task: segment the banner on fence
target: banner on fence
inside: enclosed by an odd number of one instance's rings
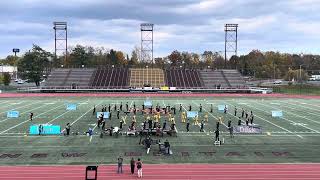
[[[161,87],[161,90],[165,90],[165,91],[169,90],[169,87],[165,86]]]

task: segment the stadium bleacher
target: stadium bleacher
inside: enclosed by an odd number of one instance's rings
[[[69,69],[57,68],[52,71],[47,80],[46,85],[46,86],[57,87],[77,87],[79,88],[84,87],[88,87],[90,82],[90,79],[94,71],[94,69],[90,68],[80,68],[82,69],[77,68]]]
[[[224,69],[220,71],[222,72],[222,73],[226,78],[228,85],[230,85],[232,87],[244,87],[245,85],[245,81],[241,74],[236,70]]]
[[[153,88],[160,88],[164,86],[173,87],[180,89],[212,89],[241,88],[245,87],[245,82],[243,77],[237,70],[223,69],[219,70],[207,69],[202,70],[190,69],[168,69],[164,70],[157,68],[130,68],[100,67],[95,69],[91,68],[65,69],[61,68],[53,69],[46,82],[46,87],[52,87],[75,88],[79,89],[83,88],[104,89],[128,89],[129,87],[134,88],[141,88],[147,85]]]
[[[144,85],[149,85],[152,87],[161,88],[159,87],[165,86],[165,76],[163,70],[158,68],[133,68],[131,69],[130,70],[130,87],[144,87]]]
[[[91,87],[102,88],[126,88],[128,83],[128,78],[129,72],[128,68],[97,68],[94,72],[92,77],[90,81],[90,85]]]
[[[203,87],[203,82],[200,77],[199,72],[196,70],[177,69],[168,69],[170,70],[166,70],[166,79],[167,85],[171,87],[184,88],[199,88]]]
[[[212,88],[214,89],[218,87],[219,86],[221,86],[221,88],[225,88],[230,87],[224,76],[222,75],[221,70],[215,70],[208,69],[204,70],[200,70],[200,75],[204,83],[206,89],[207,88]]]
[[[229,70],[225,69],[219,70],[206,69],[204,70],[200,70],[200,74],[206,88],[216,88],[219,86],[221,86],[221,88],[234,88],[243,87],[245,86],[245,82],[241,74],[236,70]]]

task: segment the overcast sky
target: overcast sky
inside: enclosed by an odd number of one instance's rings
[[[154,41],[155,45],[154,49],[155,57],[167,55],[173,50],[190,51],[201,53],[206,50],[217,51],[224,51],[224,23],[239,23],[238,35],[239,54],[249,53],[252,49],[270,50],[293,53],[315,53],[320,54],[320,0],[0,0],[0,59],[12,53],[12,48],[20,48],[24,52],[32,47],[32,44],[37,44],[49,51],[54,52],[54,40],[53,21],[68,21],[69,34],[69,45],[82,44],[80,45],[102,46],[124,51],[130,53],[134,46],[140,44],[140,22],[150,22],[155,24]]]

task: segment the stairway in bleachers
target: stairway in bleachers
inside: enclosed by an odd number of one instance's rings
[[[164,73],[162,69],[156,68],[133,68],[131,69],[130,70],[130,78],[129,83],[130,87],[143,87],[148,84],[152,87],[161,88],[159,87],[165,86],[165,82]]]

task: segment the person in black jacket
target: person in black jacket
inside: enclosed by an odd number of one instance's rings
[[[186,126],[186,131],[189,132],[190,122],[188,119]]]
[[[165,153],[169,155],[170,155],[170,144],[168,140],[167,139],[164,143],[164,148],[165,146],[166,152]]]
[[[95,115],[96,111],[96,106],[94,104],[93,111],[92,115]]]
[[[130,162],[131,172],[131,174],[134,174],[135,166],[135,162],[133,157]]]

